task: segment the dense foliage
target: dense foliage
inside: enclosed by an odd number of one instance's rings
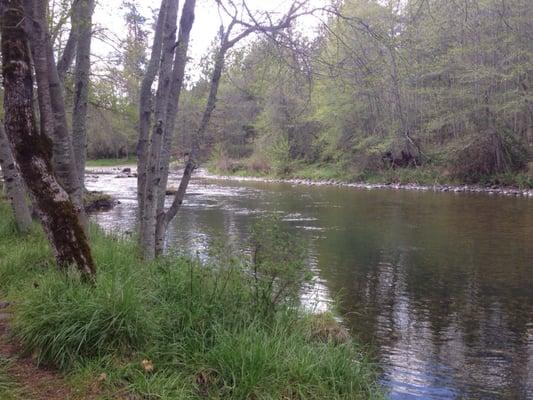
[[[533,5],[527,0],[419,1],[344,0],[311,44],[296,33],[284,41],[263,40],[234,55],[226,74],[217,112],[212,125],[209,150],[216,169],[234,172],[243,169],[254,173],[267,172],[279,175],[297,173],[312,164],[318,169],[336,168],[336,175],[348,179],[359,179],[401,168],[437,170],[440,177],[458,181],[477,182],[527,170],[533,143],[533,109],[531,88],[533,81]],[[521,184],[531,185],[532,179],[524,172]],[[199,82],[193,90],[195,96],[204,82]]]
[[[223,172],[343,178],[349,180],[399,177],[398,170],[417,169],[421,178],[467,182],[489,182],[532,186],[531,153],[533,142],[533,103],[531,89],[533,81],[533,6],[529,0],[408,1],[343,0],[321,16],[323,22],[310,40],[295,28],[287,35],[264,37],[232,51],[220,87],[217,106],[206,137],[201,139],[204,160],[211,159],[213,167]],[[127,1],[123,8],[128,33],[109,63],[99,65],[92,83],[88,153],[90,158],[118,158],[135,154],[139,88],[146,62],[148,19],[140,14],[134,2]],[[182,94],[177,126],[179,132],[173,154],[178,160],[191,149],[191,139],[206,101],[216,50],[216,45],[187,79],[187,90]]]

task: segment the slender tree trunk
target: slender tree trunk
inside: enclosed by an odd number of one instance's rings
[[[0,166],[2,170],[7,198],[10,200],[18,230],[24,233],[30,229],[32,223],[31,214],[26,199],[24,185],[13,157],[8,139],[5,132],[3,122],[0,122]]]
[[[137,156],[138,160],[137,171],[138,175],[137,180],[137,190],[139,217],[139,221],[143,221],[144,203],[144,195],[146,186],[146,182],[149,145],[149,132],[151,124],[153,100],[152,87],[160,64],[161,54],[163,43],[163,29],[167,13],[167,0],[162,0],[156,26],[150,59],[141,85],[139,99],[139,137],[137,147]]]
[[[179,28],[179,32],[175,58],[174,62],[173,73],[166,119],[166,123],[161,154],[160,166],[161,176],[160,188],[157,201],[155,249],[156,255],[160,255],[163,251],[164,241],[166,230],[164,205],[169,172],[170,154],[172,149],[176,118],[179,107],[179,101],[183,84],[191,31],[194,21],[195,13],[196,0],[186,0],[182,10]]]
[[[529,145],[533,145],[533,105],[529,98],[529,84],[528,73],[526,73],[520,84],[520,88],[524,99],[525,108],[524,111],[524,123],[525,127],[524,132],[525,140]]]
[[[185,166],[179,186],[169,210],[165,214],[158,217],[157,253],[160,254],[163,249],[164,237],[169,224],[174,218],[181,207],[189,184],[193,173],[197,166],[197,158],[199,150],[199,145],[201,137],[205,134],[212,114],[216,106],[217,95],[220,82],[225,63],[225,57],[227,52],[231,46],[228,42],[229,30],[222,42],[221,47],[216,58],[210,87],[210,91],[200,125],[193,138],[193,142],[189,158]]]
[[[78,39],[77,46],[75,70],[74,74],[75,78],[74,103],[72,121],[72,139],[75,162],[77,174],[83,190],[85,186],[84,183],[86,159],[87,137],[87,119],[89,84],[90,62],[90,55],[92,32],[92,17],[95,5],[94,0],[79,0],[78,12],[77,35]]]
[[[161,151],[163,143],[163,135],[165,131],[165,127],[172,75],[172,69],[176,45],[176,33],[178,9],[178,0],[169,0],[164,29],[163,47],[158,84],[155,103],[153,130],[150,142],[150,151],[147,165],[146,180],[144,195],[144,206],[143,217],[141,221],[141,247],[143,251],[143,256],[147,259],[153,259],[155,256],[155,241],[157,200],[161,181],[160,167]]]
[[[65,46],[61,55],[58,60],[57,64],[57,68],[60,81],[64,84],[66,74],[70,67],[75,57],[76,53],[76,48],[78,41],[78,18],[79,14],[78,7],[80,6],[81,0],[74,0],[72,5],[71,12],[71,29]]]
[[[24,20],[28,17],[25,13],[21,0],[0,0],[2,14],[1,28],[2,67],[4,90],[5,129],[14,152],[14,158],[20,168],[21,174],[39,212],[42,225],[48,237],[60,268],[75,265],[85,277],[90,277],[96,272],[87,238],[75,208],[67,193],[55,179],[50,159],[52,152],[52,144],[50,139],[38,129],[33,107],[33,81],[28,40],[24,27]]]

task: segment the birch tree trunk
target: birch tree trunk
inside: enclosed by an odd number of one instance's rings
[[[78,20],[79,14],[78,7],[80,6],[81,0],[74,0],[72,5],[70,18],[71,22],[71,29],[66,43],[62,53],[58,60],[57,65],[57,69],[60,81],[64,83],[67,71],[68,71],[75,57],[76,53],[76,49],[78,41],[78,35],[79,29],[77,28],[78,24]]]
[[[76,60],[74,74],[75,81],[73,113],[72,118],[72,139],[75,163],[78,177],[83,191],[85,186],[84,183],[86,159],[87,137],[87,119],[89,84],[90,62],[90,54],[92,34],[92,17],[94,10],[95,4],[94,0],[79,0],[79,4],[74,12],[77,12],[77,43]]]
[[[23,182],[21,178],[13,157],[8,139],[5,132],[3,122],[0,122],[0,166],[2,170],[6,192],[6,194],[11,204],[18,230],[23,233],[29,231],[32,223],[32,219],[25,195],[25,191]]]
[[[52,152],[51,139],[38,129],[33,106],[33,80],[29,45],[27,35],[24,29],[24,20],[28,17],[25,13],[21,0],[1,0],[1,35],[2,67],[4,91],[5,129],[13,150],[14,159],[20,167],[21,175],[40,214],[41,223],[53,249],[58,265],[63,268],[74,264],[85,277],[92,277],[95,273],[95,268],[87,238],[75,208],[68,195],[55,178],[50,160]]]
[[[155,253],[156,211],[158,195],[161,181],[160,166],[161,153],[167,113],[172,75],[172,69],[176,45],[176,35],[178,8],[178,0],[168,0],[166,16],[163,31],[163,45],[158,84],[155,102],[153,129],[150,142],[150,150],[147,165],[144,195],[144,209],[141,224],[141,245],[145,259],[154,259]]]
[[[158,193],[156,217],[155,248],[155,255],[161,255],[164,245],[164,237],[166,233],[167,225],[165,222],[165,199],[168,180],[171,149],[173,144],[173,140],[176,118],[179,107],[179,101],[183,84],[186,64],[191,32],[195,17],[195,12],[196,0],[186,0],[182,10],[179,28],[179,32],[173,69],[173,73],[166,119],[165,129],[163,137],[163,146],[161,150],[160,171],[161,178],[160,185],[160,189]]]
[[[139,217],[139,221],[143,221],[144,203],[144,195],[146,186],[146,182],[149,144],[149,132],[151,124],[153,100],[152,87],[159,68],[163,43],[163,29],[167,13],[167,0],[162,0],[156,26],[150,59],[144,76],[141,85],[139,103],[139,137],[137,147],[137,154],[138,160],[137,171],[138,175],[137,180],[137,190]]]
[[[199,149],[199,143],[201,138],[207,129],[212,114],[215,108],[220,81],[225,63],[226,52],[237,42],[232,43],[228,41],[230,29],[223,39],[222,43],[216,58],[210,87],[210,91],[200,125],[193,138],[193,142],[188,161],[185,166],[179,186],[169,210],[162,217],[158,218],[158,252],[160,253],[163,249],[164,237],[169,224],[174,219],[182,205],[186,192],[194,171],[197,167],[197,157]]]

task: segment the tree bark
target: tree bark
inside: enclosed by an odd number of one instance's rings
[[[23,233],[27,232],[31,228],[32,220],[31,215],[26,198],[24,185],[14,160],[8,139],[5,132],[3,122],[0,122],[0,166],[2,170],[7,198],[10,200],[18,230]]]
[[[39,212],[42,225],[49,240],[59,266],[65,268],[74,264],[84,277],[89,278],[95,274],[95,268],[87,238],[75,208],[68,195],[55,178],[51,162],[52,144],[48,136],[38,130],[33,105],[33,80],[28,39],[24,26],[24,20],[29,17],[25,13],[21,0],[1,0],[1,35],[2,67],[4,90],[5,129],[13,150],[14,159],[20,167],[21,175]]]
[[[172,149],[176,118],[179,108],[179,101],[183,84],[186,64],[191,32],[195,17],[195,12],[196,0],[186,0],[183,7],[179,27],[179,32],[173,69],[173,73],[166,119],[165,130],[163,136],[163,146],[161,150],[160,171],[161,178],[157,201],[155,243],[155,249],[156,255],[160,255],[163,250],[164,242],[167,226],[165,223],[165,205],[166,189],[168,181],[171,147]]]
[[[137,147],[137,154],[138,160],[137,171],[138,175],[137,182],[137,190],[139,217],[139,221],[143,221],[144,201],[144,195],[145,191],[149,144],[149,132],[151,123],[153,102],[152,87],[159,68],[163,43],[163,29],[167,13],[167,0],[162,0],[156,26],[150,59],[144,76],[141,84],[139,102],[139,137]]]
[[[78,31],[77,27],[78,23],[78,17],[79,13],[78,8],[80,4],[80,0],[74,0],[71,9],[71,29],[66,43],[62,53],[58,60],[57,64],[57,68],[60,81],[64,84],[66,74],[70,67],[75,57],[76,52],[76,48],[78,40]]]
[[[193,143],[179,186],[169,210],[158,218],[157,254],[161,254],[163,249],[164,237],[169,224],[174,218],[181,207],[189,184],[193,173],[197,166],[197,157],[199,150],[199,143],[201,138],[207,129],[212,114],[216,106],[217,95],[220,82],[225,63],[225,57],[227,52],[236,42],[231,43],[228,38],[231,30],[228,31],[222,40],[221,46],[215,60],[215,64],[211,81],[210,91],[200,125],[193,138]]]
[[[83,192],[74,162],[74,154],[66,118],[63,88],[58,75],[46,22],[46,5],[39,1],[25,0],[25,12],[30,18],[26,19],[33,22],[25,24],[28,30],[28,36],[31,46],[37,84],[41,126],[42,133],[52,139],[53,149],[52,163],[55,175],[61,185],[69,195],[75,205],[85,227],[87,222],[83,208]]]
[[[92,34],[92,18],[95,4],[94,0],[79,0],[79,5],[77,8],[77,39],[78,37],[76,56],[76,61],[74,75],[75,79],[74,100],[72,122],[72,139],[75,163],[77,174],[83,190],[85,186],[84,183],[86,159],[87,137],[87,120],[89,85],[90,61],[90,54]]]
[[[151,135],[149,157],[148,157],[144,195],[144,204],[143,217],[141,221],[141,245],[145,259],[153,259],[155,255],[156,213],[158,196],[161,181],[160,166],[161,152],[165,127],[172,75],[172,69],[176,45],[176,33],[178,9],[178,0],[168,0],[166,17],[163,32],[163,45],[158,84],[155,102],[153,130]]]

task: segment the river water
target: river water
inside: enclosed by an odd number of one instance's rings
[[[236,247],[245,249],[250,223],[268,214],[277,213],[307,242],[309,267],[315,274],[314,285],[304,294],[306,306],[324,309],[336,298],[340,315],[353,334],[373,351],[383,370],[382,379],[391,399],[533,399],[533,203],[530,199],[495,197],[484,194],[463,194],[300,186],[254,182],[235,182],[200,178],[193,180],[183,207],[169,232],[167,247],[170,251],[188,248],[192,253],[204,254],[214,236],[221,236]],[[88,189],[107,191],[122,202],[114,210],[93,215],[93,219],[109,231],[130,232],[135,229],[136,211],[136,178],[117,179],[112,175],[88,176]]]

